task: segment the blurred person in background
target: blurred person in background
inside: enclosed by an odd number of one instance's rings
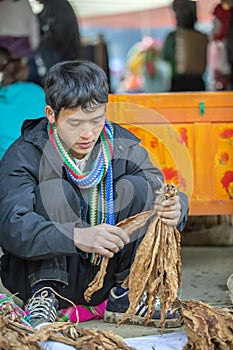
[[[166,61],[161,58],[160,50],[161,44],[158,39],[146,36],[142,41],[134,44],[130,49],[127,55],[124,76],[118,88],[118,93],[128,93],[126,92],[135,93],[148,93],[165,92],[170,91],[171,83],[171,70],[170,65]]]
[[[232,90],[233,90],[233,9],[231,12],[231,16],[229,24],[228,32],[227,37],[227,44],[226,42],[227,50],[227,55],[228,61],[230,65],[230,84],[229,89]]]
[[[172,78],[171,91],[201,91],[205,90],[205,85],[203,77],[206,68],[207,58],[207,35],[204,34],[196,30],[194,26],[197,20],[196,9],[196,4],[194,1],[186,0],[174,0],[172,6],[176,19],[177,24],[175,30],[169,33],[164,43],[162,54],[164,59],[170,63],[172,68]]]
[[[29,3],[28,0],[0,0],[0,46],[7,48],[11,52],[13,56],[18,57],[24,57],[29,58],[33,56],[39,44],[40,37],[39,32],[39,24],[38,20],[36,16],[33,12]]]
[[[44,116],[45,102],[44,90],[39,86],[31,82],[26,82],[28,75],[29,69],[26,62],[21,58],[12,58],[10,52],[6,49],[0,47],[0,68],[1,72],[0,93],[0,116],[1,120],[0,137],[0,160],[9,146],[20,136],[21,126],[24,120],[30,118],[36,118]]]
[[[69,2],[66,0],[36,0],[43,5],[43,10],[38,15],[40,26],[40,44],[35,58],[36,68],[42,82],[43,81],[43,77],[51,66],[61,61],[72,60],[81,58],[81,49],[80,36],[77,16]]]
[[[210,86],[210,90],[228,90],[230,82],[230,75],[231,69],[230,64],[228,61],[227,45],[228,41],[228,35],[231,17],[233,11],[232,7],[233,1],[231,0],[221,0],[221,2],[216,5],[213,11],[213,28],[209,38],[210,40],[208,48],[208,62]]]
[[[3,72],[4,68],[7,63],[11,58],[12,57],[10,52],[7,48],[3,47],[0,47],[0,83],[2,80],[3,76]]]

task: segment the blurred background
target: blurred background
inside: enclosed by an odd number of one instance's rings
[[[150,37],[154,39],[159,49],[162,47],[166,37],[176,26],[176,19],[172,6],[173,0],[120,0],[116,1],[104,0],[99,1],[93,0],[69,0],[78,20],[82,45],[84,48],[84,54],[89,58],[91,50],[96,51],[95,47],[101,41],[106,44],[111,88],[111,92],[117,92],[122,79],[125,73],[126,62],[130,48],[136,43],[140,42],[146,37]],[[195,1],[196,5],[197,19],[194,27],[209,36],[213,28],[214,9],[220,1],[216,0]],[[29,0],[35,14],[39,14],[42,10],[44,5],[36,0]],[[206,73],[205,81],[207,90],[213,90]],[[105,55],[102,51],[93,53],[97,56]],[[99,56],[96,61],[101,60]],[[58,0],[56,5],[60,4]]]

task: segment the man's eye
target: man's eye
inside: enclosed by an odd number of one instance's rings
[[[78,122],[68,122],[68,124],[72,127],[76,127],[80,125],[80,123]]]
[[[92,121],[96,124],[100,124],[104,123],[105,119],[105,117],[101,117]]]

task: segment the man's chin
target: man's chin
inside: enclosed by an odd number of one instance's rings
[[[92,151],[93,147],[92,148],[84,149],[72,149],[70,150],[72,155],[77,159],[81,159]]]

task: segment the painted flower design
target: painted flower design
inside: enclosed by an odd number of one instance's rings
[[[226,171],[224,174],[223,179],[222,177],[221,182],[224,188],[229,196],[230,199],[233,199],[233,171]]]
[[[222,152],[224,153],[221,153],[218,160],[219,164],[224,165],[226,165],[228,163],[229,159],[229,154],[226,152]]]
[[[186,187],[186,181],[177,170],[173,167],[166,167],[162,169],[165,179],[166,182],[172,182],[177,186],[182,186],[182,187],[185,191]]]
[[[179,136],[180,134],[180,139],[178,140],[180,143],[184,143],[186,146],[187,148],[188,146],[188,138],[187,129],[183,127],[179,127],[181,128],[178,128]]]
[[[225,139],[229,139],[233,138],[233,129],[231,128],[227,128],[225,129],[220,133],[220,137]]]
[[[156,137],[152,137],[150,143],[151,144],[151,148],[155,148],[158,147],[159,142],[157,138]]]

